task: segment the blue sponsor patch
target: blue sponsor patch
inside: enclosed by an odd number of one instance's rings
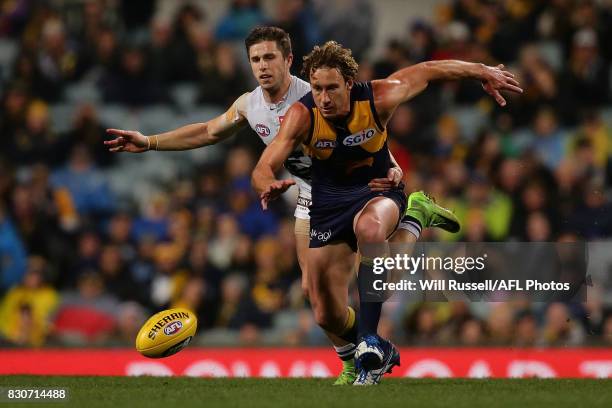
[[[367,128],[369,129],[364,129],[357,133],[351,135],[344,138],[343,143],[346,146],[353,146],[360,145],[364,143],[373,138],[376,134],[376,130],[371,128]]]

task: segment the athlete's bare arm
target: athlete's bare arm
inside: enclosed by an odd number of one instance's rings
[[[206,122],[190,124],[162,134],[146,136],[137,131],[114,129],[107,129],[107,132],[117,138],[104,142],[111,152],[125,152],[140,153],[149,150],[187,150],[215,144],[231,136],[248,124],[244,115],[246,103],[247,92],[235,101],[225,113]]]
[[[254,188],[260,196],[261,202],[263,209],[267,209],[268,202],[275,199],[288,189],[292,185],[296,183],[292,180],[276,180],[275,173],[279,170],[290,155],[301,143],[305,141],[310,125],[310,115],[308,109],[302,104],[298,102],[292,105],[285,116],[277,136],[264,151],[252,174],[252,184]]]
[[[456,60],[440,60],[420,63],[397,71],[385,79],[373,81],[374,102],[379,115],[385,125],[398,105],[411,99],[423,91],[431,81],[442,80],[475,79],[480,80],[485,91],[491,95],[501,106],[505,106],[506,102],[500,91],[507,91],[522,93],[522,89],[512,73],[504,69],[503,64],[495,67],[489,66],[479,63],[473,63]]]

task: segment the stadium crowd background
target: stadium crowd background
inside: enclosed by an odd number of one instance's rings
[[[102,145],[107,127],[134,129],[150,134],[219,115],[237,96],[254,87],[241,42],[253,25],[271,23],[291,33],[295,58],[293,72],[299,72],[300,58],[321,41],[335,39],[353,50],[360,63],[360,81],[383,77],[400,68],[429,59],[455,58],[494,64],[503,63],[517,74],[526,92],[519,98],[510,96],[507,108],[501,109],[473,82],[433,84],[424,94],[398,109],[389,125],[392,151],[404,170],[408,191],[424,189],[458,213],[465,227],[457,238],[427,230],[424,240],[504,241],[609,240],[612,235],[611,175],[612,131],[611,66],[612,52],[612,1],[450,0],[437,5],[432,20],[407,19],[397,38],[390,38],[383,49],[371,49],[377,20],[374,6],[385,7],[384,1],[350,0],[339,2],[280,0],[271,15],[254,0],[229,0],[224,14],[213,22],[198,2],[2,0],[0,22],[1,134],[0,165],[0,332],[3,346],[81,345],[132,345],[137,329],[150,313],[169,306],[188,306],[200,315],[199,344],[326,345],[301,292],[293,236],[293,196],[277,202],[272,211],[263,213],[248,181],[262,145],[249,130],[218,146],[187,152],[150,152],[143,155],[109,154]],[[559,346],[612,344],[612,295],[603,289],[584,304],[472,303],[388,303],[379,330],[404,345],[468,345]]]

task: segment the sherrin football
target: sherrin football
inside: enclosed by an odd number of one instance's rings
[[[183,308],[175,308],[162,311],[150,317],[140,330],[136,338],[136,349],[143,355],[150,358],[160,358],[169,356],[176,353],[188,345],[195,333],[197,326],[197,318],[194,313],[187,309]]]

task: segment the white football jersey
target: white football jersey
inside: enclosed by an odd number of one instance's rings
[[[269,145],[279,132],[280,126],[283,119],[290,106],[294,103],[298,101],[311,90],[309,83],[302,80],[294,76],[291,76],[291,82],[287,93],[283,99],[277,103],[269,103],[264,98],[263,92],[260,85],[246,96],[246,105],[244,115],[247,119],[251,128],[255,131],[266,145]],[[310,157],[304,154],[302,147],[300,145],[289,157],[285,163],[285,167],[292,175],[300,178],[309,183],[311,179],[310,174],[310,168],[312,163]]]

